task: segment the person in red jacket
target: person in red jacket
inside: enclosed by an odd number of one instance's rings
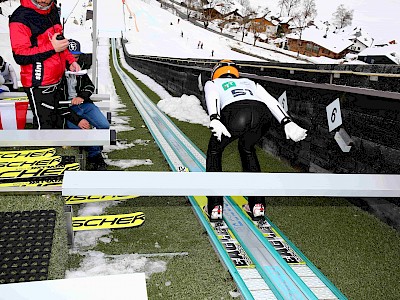
[[[78,116],[69,109],[59,105],[60,101],[64,101],[66,97],[62,81],[66,66],[71,71],[79,71],[80,67],[68,49],[68,41],[62,34],[62,27],[59,14],[54,0],[20,0],[20,5],[9,18],[10,39],[14,59],[21,67],[21,82],[28,97],[33,115],[33,121],[34,127],[40,129],[63,128],[67,119],[83,129],[90,129],[89,122]]]

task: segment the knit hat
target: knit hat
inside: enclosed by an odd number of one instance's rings
[[[80,43],[78,41],[71,39],[69,39],[69,43],[68,48],[71,53],[72,54],[76,55],[83,54],[80,50]]]

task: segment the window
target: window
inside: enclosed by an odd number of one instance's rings
[[[309,43],[307,43],[306,46],[306,50],[308,51],[312,51],[312,45]]]
[[[318,53],[320,48],[319,46],[315,45],[314,45],[312,50],[314,53]]]

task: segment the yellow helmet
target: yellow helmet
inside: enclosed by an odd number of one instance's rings
[[[213,68],[211,76],[212,80],[222,77],[224,75],[228,74],[232,75],[237,78],[239,78],[239,72],[237,68],[235,63],[230,60],[228,60],[224,59],[217,63]]]

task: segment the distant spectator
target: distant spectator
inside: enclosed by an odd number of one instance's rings
[[[77,75],[66,72],[67,89],[66,87],[67,95],[67,99],[71,101],[70,109],[74,111],[78,116],[89,121],[90,125],[98,129],[109,129],[109,123],[107,119],[100,110],[93,102],[90,98],[93,93],[95,88],[93,83],[87,74]],[[102,146],[89,146],[84,148],[87,152],[87,159],[86,170],[95,170],[97,171],[106,170],[106,164],[102,156]],[[85,55],[81,51],[80,44],[78,41],[70,39],[69,42],[69,50],[77,62],[81,55]],[[67,127],[73,129],[79,129],[79,127],[71,122],[67,121]],[[84,69],[91,67],[82,61],[81,68]]]
[[[9,89],[9,91],[17,91],[18,89],[18,82],[16,73],[12,65],[4,60],[0,55],[0,73],[2,76],[5,82],[4,83]]]
[[[180,20],[178,17],[177,23],[179,24]]]
[[[200,43],[200,48],[203,49],[203,42]]]
[[[89,127],[89,123],[75,114],[68,108],[64,109],[59,103],[66,100],[62,82],[66,66],[71,71],[79,71],[80,67],[68,49],[68,41],[62,34],[62,27],[55,2],[51,0],[20,0],[20,5],[12,14],[9,21],[10,39],[14,59],[21,67],[21,82],[28,97],[33,116],[33,127],[39,129],[50,129],[62,127],[65,119],[73,122],[81,128]]]
[[[211,51],[211,55],[213,58],[214,54],[214,50]]]
[[[181,31],[181,37],[183,37],[183,31]]]

